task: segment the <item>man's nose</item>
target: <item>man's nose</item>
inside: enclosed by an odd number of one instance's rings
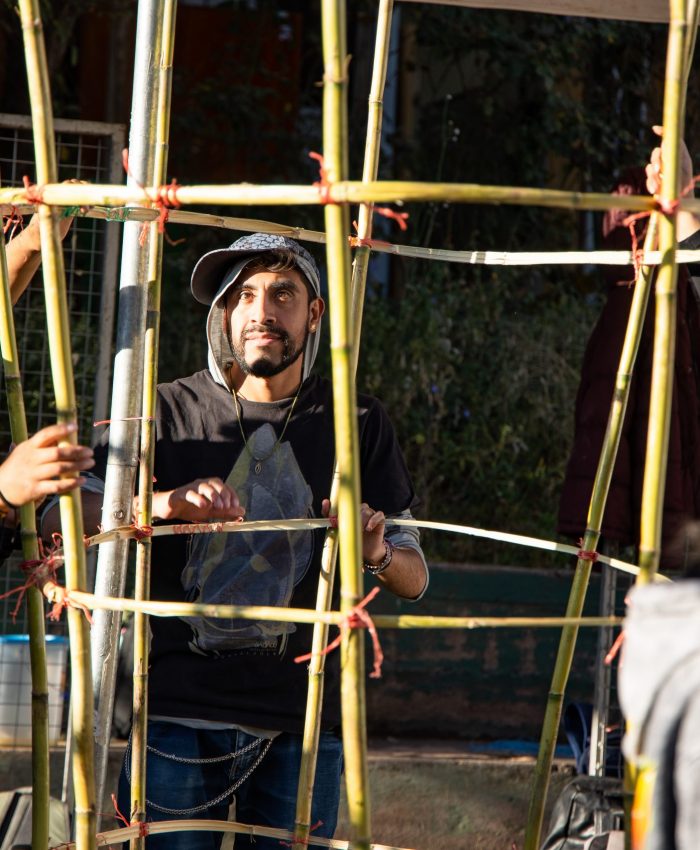
[[[265,293],[255,300],[255,306],[253,318],[260,324],[265,324],[274,322],[274,303],[272,297]]]

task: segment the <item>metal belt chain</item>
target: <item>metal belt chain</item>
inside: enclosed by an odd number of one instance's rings
[[[267,739],[267,743],[256,760],[244,774],[239,778],[224,792],[217,797],[200,805],[186,809],[177,809],[161,806],[146,799],[146,805],[157,811],[166,814],[185,816],[199,814],[222,802],[234,793],[252,774],[269,750],[273,739]],[[172,754],[162,752],[148,745],[146,749],[156,755],[175,762],[186,764],[205,764],[233,760],[257,747],[262,739],[258,739],[239,750],[223,756],[199,759],[178,757]],[[131,785],[130,767],[131,735],[125,754],[125,773],[127,780]]]

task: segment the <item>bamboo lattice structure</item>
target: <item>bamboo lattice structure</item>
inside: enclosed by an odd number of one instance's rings
[[[144,184],[131,179],[126,187],[57,184],[51,109],[37,0],[20,0],[37,154],[37,186],[23,189],[0,189],[0,204],[34,204],[39,210],[53,373],[60,422],[75,421],[75,410],[62,262],[55,207],[95,207],[86,214],[124,222],[149,222],[149,246],[136,263],[148,272],[148,320],[142,333],[137,315],[129,333],[144,342],[139,527],[150,526],[151,512],[162,239],[155,219],[179,204],[266,205],[324,205],[326,232],[320,233],[273,223],[173,211],[172,220],[285,234],[327,245],[337,471],[331,500],[337,508],[339,532],[327,531],[316,610],[155,602],[149,599],[150,536],[137,541],[137,586],[134,600],[86,591],[81,506],[75,493],[60,497],[68,598],[96,610],[136,613],[132,826],[118,833],[96,834],[89,640],[83,614],[70,608],[73,728],[75,738],[76,848],[87,848],[128,839],[140,848],[144,838],[137,824],[145,819],[147,616],[219,616],[315,624],[309,680],[304,749],[294,832],[206,821],[152,824],[152,833],[195,828],[292,838],[296,850],[308,844],[368,850],[372,845],[368,783],[363,629],[345,629],[342,645],[341,688],[348,807],[352,831],[351,842],[314,838],[309,829],[323,684],[323,651],[331,624],[343,627],[350,612],[362,599],[362,547],[355,381],[367,265],[371,250],[455,262],[542,263],[542,257],[484,256],[490,252],[451,252],[371,242],[373,202],[441,201],[542,206],[578,210],[618,209],[619,198],[608,195],[510,187],[377,180],[382,101],[392,8],[391,0],[380,2],[363,180],[348,180],[346,15],[343,2],[322,2],[324,179],[321,186],[171,186],[164,190],[176,0],[153,0],[153,41],[162,46],[158,80],[152,82],[150,110],[155,112],[156,144]],[[650,427],[645,474],[639,581],[657,579],[674,350],[676,263],[675,211],[700,212],[700,201],[677,199],[679,187],[678,153],[682,135],[684,99],[697,28],[697,3],[671,0],[664,115],[664,176],[660,215],[654,198],[626,196],[626,209],[650,212],[651,220],[637,282],[617,378],[616,391],[593,490],[586,533],[580,548],[512,535],[433,522],[404,523],[466,533],[577,555],[576,571],[565,617],[544,618],[375,616],[375,625],[385,628],[563,627],[545,718],[528,823],[526,850],[538,848],[549,775],[563,699],[579,627],[617,624],[620,619],[581,617],[592,562],[597,559],[634,573],[636,566],[598,556],[596,550],[651,284],[651,263],[660,265],[656,282],[656,322]],[[33,589],[29,597],[32,638],[32,671],[38,696],[33,709],[35,776],[34,847],[44,847],[48,806],[48,729],[41,696],[46,691],[41,598]],[[1,343],[9,396],[14,397],[13,438],[26,437],[3,251],[0,272],[3,281]],[[294,528],[329,527],[326,520],[222,524],[204,527],[159,527],[152,535]],[[91,545],[110,543],[125,553],[136,529],[115,524],[87,542]],[[37,550],[30,507],[22,512],[25,559]],[[340,550],[341,609],[330,611],[336,550]],[[349,239],[348,203],[361,203],[357,240]],[[575,257],[565,252],[551,262],[592,262],[590,252]],[[621,263],[620,252],[608,252],[603,262]],[[357,248],[352,279],[349,244]]]

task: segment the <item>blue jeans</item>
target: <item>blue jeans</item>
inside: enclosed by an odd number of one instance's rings
[[[284,732],[273,740],[265,753],[267,742],[239,730],[202,730],[162,721],[151,721],[148,730],[148,747],[184,759],[212,759],[207,763],[181,763],[149,751],[147,761],[146,797],[147,801],[147,822],[182,818],[227,819],[232,794],[224,794],[230,787],[243,780],[234,793],[236,800],[236,820],[244,823],[294,830],[298,776],[302,747],[302,736]],[[317,836],[332,838],[336,825],[343,765],[342,742],[336,734],[324,732],[321,736],[313,796],[311,824],[323,823],[312,831]],[[145,841],[149,850],[219,850],[222,833],[188,831],[149,836]],[[257,836],[253,840],[242,834],[236,834],[235,850],[280,850],[280,840]],[[127,751],[119,782],[118,807],[127,817],[130,809],[129,750]],[[220,759],[235,752],[237,757]],[[204,808],[191,814],[185,810]],[[161,809],[181,810],[175,814]]]

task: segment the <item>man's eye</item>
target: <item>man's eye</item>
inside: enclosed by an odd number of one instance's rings
[[[239,300],[244,302],[252,300],[253,296],[252,292],[243,290],[239,294]]]
[[[278,290],[277,295],[278,299],[282,301],[289,301],[292,297],[292,292],[289,290]]]

